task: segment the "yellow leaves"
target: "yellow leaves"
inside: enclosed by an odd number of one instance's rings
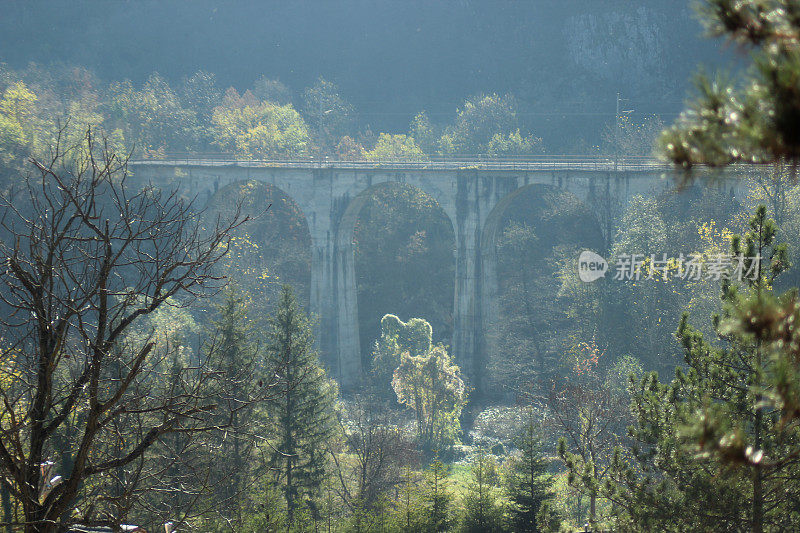
[[[0,114],[12,119],[21,124],[28,122],[32,118],[37,100],[37,96],[27,88],[23,82],[18,81],[6,89],[0,102]]]
[[[701,241],[706,248],[711,248],[717,253],[721,253],[725,252],[729,249],[733,234],[728,228],[719,229],[713,219],[709,222],[705,222],[700,225],[697,230]]]
[[[643,259],[641,265],[641,274],[642,278],[646,279],[648,284],[660,281],[667,282],[679,276],[682,266],[680,257],[666,257],[662,254],[660,258],[657,254],[655,257],[651,255]],[[636,286],[636,282],[631,285]]]
[[[289,104],[282,106],[266,102],[259,102],[237,107],[220,106],[215,109],[212,118],[216,138],[213,142],[225,150],[235,151],[239,156],[267,158],[286,158],[304,155],[307,151],[310,138],[307,126],[297,111]]]
[[[590,341],[576,341],[576,337],[572,337],[572,342],[567,351],[568,358],[572,360],[573,369],[578,376],[593,372],[599,363],[600,359],[605,355],[605,350],[597,344],[594,334]]]
[[[28,149],[33,145],[35,129],[34,124],[36,95],[28,89],[26,85],[21,81],[13,84],[5,90],[0,101],[0,161],[7,163],[21,155],[23,150]]]
[[[367,160],[414,160],[416,161],[428,159],[416,143],[413,137],[401,134],[395,135],[385,133],[381,133],[374,149],[363,154]]]

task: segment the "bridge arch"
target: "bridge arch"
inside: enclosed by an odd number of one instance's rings
[[[250,218],[233,233],[231,254],[222,262],[237,266],[230,275],[251,292],[255,307],[265,309],[275,303],[280,285],[287,282],[294,287],[299,302],[308,310],[310,295],[311,254],[311,240],[309,224],[306,215],[296,201],[278,186],[261,180],[245,179],[225,184],[212,195],[206,204],[206,215],[212,217],[228,212],[232,215],[237,206],[241,209],[241,214]]]
[[[531,224],[537,237],[536,246],[541,246],[543,254],[550,254],[558,244],[573,244],[578,248],[588,247],[602,253],[605,240],[603,229],[603,219],[594,206],[587,202],[591,197],[582,198],[563,184],[534,182],[522,185],[508,193],[497,202],[487,216],[481,234],[481,277],[480,282],[482,314],[481,318],[482,334],[476,355],[479,359],[475,365],[482,369],[478,374],[486,380],[490,380],[490,372],[484,371],[490,358],[499,356],[501,334],[498,330],[502,318],[501,305],[502,285],[500,277],[500,260],[499,247],[504,226],[516,219],[524,225]],[[563,213],[551,212],[549,217],[551,222],[560,220],[555,227],[542,224],[543,218],[534,218],[546,213],[554,207],[563,208]],[[523,206],[530,206],[527,214],[515,217],[510,215],[510,209]],[[537,286],[532,290],[542,297],[546,294],[548,287]],[[526,265],[515,265],[512,271],[522,273]],[[537,309],[550,302],[536,302]],[[487,391],[487,381],[479,384]]]
[[[348,257],[341,257],[340,264],[348,264],[352,260],[352,267],[345,267],[343,274],[349,277],[344,284],[348,293],[340,301],[340,313],[352,313],[357,325],[348,329],[356,332],[360,349],[359,354],[365,367],[369,364],[370,346],[379,333],[378,323],[384,313],[395,313],[405,318],[420,317],[429,320],[434,327],[434,336],[449,345],[452,340],[452,316],[454,301],[455,271],[455,230],[453,222],[436,199],[419,187],[408,182],[381,181],[366,188],[350,201],[341,217],[337,230],[337,249]],[[419,254],[416,261],[403,264],[393,251],[381,262],[384,269],[382,279],[396,280],[386,287],[387,302],[380,294],[359,292],[359,279],[363,279],[365,263],[359,261],[359,257],[369,256],[372,249],[364,246],[387,246],[396,251],[402,244],[388,239],[404,238],[403,244]],[[415,279],[420,280],[420,289],[413,284],[399,285],[417,268]],[[365,216],[378,221],[382,226],[372,229],[363,226]],[[387,233],[377,237],[374,232],[385,225]],[[416,243],[426,248],[415,248]],[[405,218],[394,218],[399,214]]]

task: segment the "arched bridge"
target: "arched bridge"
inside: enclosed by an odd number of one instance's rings
[[[373,186],[388,182],[404,183],[419,188],[437,201],[452,223],[455,236],[455,280],[452,351],[459,364],[480,390],[483,364],[487,356],[486,327],[493,322],[497,307],[496,237],[503,212],[517,194],[534,185],[549,185],[572,193],[585,203],[595,215],[607,242],[625,205],[634,195],[654,193],[674,185],[666,167],[650,160],[618,161],[603,159],[566,157],[520,161],[440,161],[436,162],[272,161],[244,161],[193,159],[147,160],[128,162],[134,182],[149,182],[164,188],[175,188],[202,203],[224,186],[240,181],[255,180],[273,185],[295,201],[307,219],[312,244],[310,311],[319,317],[317,337],[322,358],[345,389],[355,383],[362,371],[359,341],[357,297],[353,232],[358,213]]]

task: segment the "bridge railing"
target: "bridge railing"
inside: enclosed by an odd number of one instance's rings
[[[589,155],[526,155],[497,157],[484,154],[463,154],[417,158],[375,159],[343,159],[331,157],[312,157],[285,159],[254,159],[226,153],[170,153],[158,158],[132,160],[132,164],[155,164],[197,166],[222,166],[229,165],[253,167],[362,169],[368,168],[449,169],[520,170],[544,170],[573,169],[596,170],[649,170],[670,169],[668,165],[654,158],[633,156],[627,156],[619,158]]]

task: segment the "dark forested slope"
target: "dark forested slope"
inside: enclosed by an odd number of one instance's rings
[[[490,2],[470,0],[440,2],[343,0],[338,2],[220,2],[201,0],[193,2],[0,2],[0,59],[13,68],[23,68],[28,62],[77,64],[90,68],[106,81],[128,78],[141,83],[155,70],[174,83],[200,69],[216,73],[221,85],[247,88],[261,75],[278,78],[297,94],[321,75],[338,84],[344,97],[355,105],[361,129],[368,125],[375,131],[405,131],[413,114],[425,108],[434,122],[447,122],[465,97],[479,93],[509,93],[517,96],[525,128],[544,138],[551,152],[577,149],[576,140],[614,117],[617,92],[622,92],[624,108],[643,114],[660,114],[667,118],[678,110],[686,93],[687,79],[698,62],[710,64],[726,63],[716,43],[703,39],[688,0],[641,0]],[[586,142],[598,141],[590,135]]]

